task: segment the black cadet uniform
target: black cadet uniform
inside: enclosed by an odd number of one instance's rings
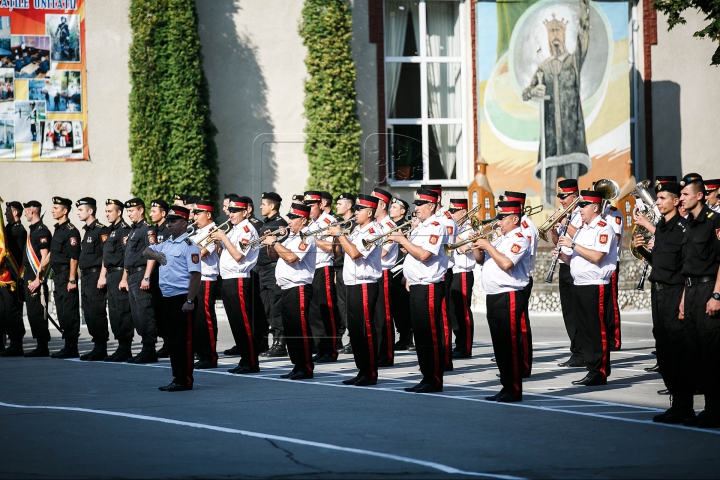
[[[71,260],[79,260],[81,246],[80,231],[67,219],[64,223],[55,225],[51,246],[50,266],[53,272],[54,288],[54,298],[59,325],[63,331],[63,337],[66,346],[58,352],[51,355],[55,358],[78,358],[77,343],[80,333],[79,289],[67,290],[71,281],[77,283],[77,272],[74,271],[73,280],[70,279],[71,275],[70,264]],[[70,211],[73,203],[68,199],[54,196],[53,203],[57,205],[63,205]]]
[[[273,357],[287,356],[286,342],[283,336],[284,330],[282,322],[281,310],[282,304],[281,290],[276,281],[275,272],[277,262],[270,258],[267,251],[268,247],[263,245],[259,248],[258,259],[255,269],[259,278],[259,293],[264,309],[265,315],[273,335],[273,344],[270,349],[263,353],[262,356]],[[261,228],[260,235],[277,230],[288,225],[278,212],[274,215],[265,218]],[[264,192],[261,198],[281,202],[281,197],[273,192]],[[287,237],[287,233],[283,236],[278,236],[278,241],[282,243]]]
[[[720,427],[720,318],[711,316],[706,313],[707,303],[717,291],[715,287],[720,261],[720,215],[711,210],[705,204],[696,219],[691,213],[687,218],[687,226],[683,239],[683,255],[682,274],[685,279],[684,321],[691,373],[699,391],[705,395],[705,411],[696,418],[687,419],[686,425],[696,424],[702,427]],[[680,182],[681,186],[688,184],[696,177],[703,181],[699,175],[688,175]]]
[[[23,266],[24,270],[24,295],[28,318],[33,338],[37,339],[37,349],[24,355],[27,356],[49,356],[47,345],[50,339],[47,315],[48,289],[47,282],[43,280],[39,287],[33,293],[29,289],[29,285],[35,280],[42,257],[43,249],[48,253],[51,245],[52,236],[48,228],[40,220],[29,227]],[[34,201],[23,204],[26,208],[31,207],[41,208],[41,203]]]
[[[133,338],[133,324],[128,291],[118,289],[124,274],[124,262],[126,242],[132,228],[122,218],[118,222],[109,226],[109,233],[103,249],[103,264],[106,270],[106,286],[108,294],[108,307],[110,324],[114,337],[119,343],[117,351],[103,360],[112,361],[122,362],[131,358],[131,346]],[[122,209],[124,204],[118,200],[108,199],[106,205],[113,204],[117,205]]]
[[[22,342],[25,332],[23,320],[23,280],[10,273],[10,280],[15,282],[15,287],[0,287],[0,336],[6,333],[10,341],[10,347],[4,351],[4,345],[0,345],[0,356],[23,356]],[[23,263],[23,250],[27,241],[27,232],[20,221],[7,224],[6,248],[20,269]],[[8,208],[13,208],[19,211],[24,210],[19,202],[8,202]],[[6,257],[4,267],[11,272],[8,266],[10,257]]]
[[[107,289],[97,287],[102,268],[103,254],[103,248],[109,234],[109,229],[96,219],[89,225],[82,226],[85,231],[82,241],[82,246],[79,261],[79,266],[81,273],[81,294],[83,314],[90,334],[95,347],[91,352],[81,355],[80,359],[93,361],[102,360],[107,356],[107,344],[109,337],[108,322],[106,310]],[[96,210],[96,203],[94,199],[86,198],[77,201],[76,206],[87,204]]]
[[[142,290],[141,285],[144,278],[147,262],[142,253],[148,246],[157,244],[156,228],[143,219],[139,222],[132,224],[131,231],[127,239],[124,262],[124,267],[127,273],[127,280],[129,293],[130,307],[135,328],[142,339],[143,349],[139,355],[128,360],[131,363],[136,363],[157,362],[155,347],[157,340],[157,331],[154,311],[152,289]],[[141,206],[144,207],[144,202],[137,197],[124,203],[126,208]]]
[[[663,215],[656,226],[653,251],[649,252],[645,248],[637,249],[653,267],[650,275],[653,325],[653,334],[656,341],[657,360],[661,376],[672,397],[673,415],[669,418],[669,412],[660,415],[655,419],[664,423],[679,423],[688,416],[693,416],[692,407],[694,388],[691,376],[685,373],[686,346],[684,324],[679,318],[679,307],[684,288],[684,279],[681,274],[682,262],[682,241],[686,227],[685,220],[677,212],[668,222]],[[680,186],[675,182],[656,185],[656,192],[666,190],[678,196]]]

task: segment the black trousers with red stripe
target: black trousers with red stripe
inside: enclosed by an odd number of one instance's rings
[[[195,349],[200,360],[207,360],[217,365],[218,357],[216,349],[217,341],[217,333],[218,329],[215,309],[216,293],[216,282],[203,280],[195,300],[196,308],[194,331]]]
[[[280,310],[283,326],[283,333],[286,339],[286,345],[290,359],[294,366],[293,372],[301,371],[307,374],[312,374],[314,367],[312,356],[312,336],[309,323],[309,314],[313,293],[312,285],[304,285],[281,290],[281,305]]]
[[[438,387],[443,386],[443,379],[445,352],[445,342],[442,306],[445,298],[445,283],[443,281],[428,285],[411,285],[409,290],[410,312],[418,361],[423,378],[422,383]]]
[[[521,320],[521,327],[523,347],[523,376],[527,377],[531,376],[533,356],[532,333],[529,317],[529,303],[533,285],[533,277],[529,275],[529,282],[524,289],[525,299],[525,306]]]
[[[193,375],[194,362],[193,353],[193,327],[195,312],[183,312],[182,307],[187,301],[187,294],[161,298],[162,306],[166,329],[165,341],[168,348],[173,376],[173,382],[180,385],[192,387],[194,382]]]
[[[443,359],[444,357],[444,369],[451,372],[453,369],[451,341],[451,333],[457,326],[452,324],[448,313],[449,293],[451,289],[453,274],[452,268],[448,268],[444,277],[444,287],[443,298],[441,307],[443,328],[444,349]]]
[[[409,295],[404,283],[403,285],[404,276],[401,271],[396,277],[391,272],[391,312],[400,340],[406,341],[412,338],[412,325],[410,315]]]
[[[259,366],[258,353],[254,339],[253,317],[250,304],[252,300],[252,280],[248,278],[223,278],[221,296],[235,342],[239,349],[241,354],[239,365],[246,366]]]
[[[316,268],[312,284],[313,296],[310,308],[310,323],[315,342],[320,354],[330,354],[333,358],[337,358],[338,354],[336,343],[340,319],[337,301],[334,278],[335,274],[333,265]]]
[[[611,292],[610,315],[607,316],[608,324],[607,328],[608,334],[608,343],[611,349],[619,350],[621,347],[621,326],[620,309],[618,299],[618,285],[619,261],[612,275],[610,284]]]
[[[458,326],[454,328],[455,338],[455,346],[454,350],[468,356],[472,355],[472,347],[474,335],[474,321],[471,309],[472,292],[474,284],[474,274],[471,270],[470,272],[459,272],[453,274],[449,297],[449,313],[452,325]]]
[[[574,306],[573,294],[572,290],[574,286],[572,276],[570,272],[570,266],[562,262],[559,266],[559,277],[558,275],[560,300],[563,318],[566,329],[570,342],[571,356],[579,359],[583,358],[577,332],[577,321],[573,310]]]
[[[573,310],[577,320],[578,334],[580,345],[590,375],[601,374],[605,377],[610,376],[610,346],[607,328],[610,314],[611,294],[610,284],[606,285],[573,285],[573,292],[574,305]]]
[[[378,297],[375,310],[375,317],[376,333],[378,340],[378,351],[379,361],[390,365],[394,365],[394,354],[395,332],[392,315],[391,274],[390,270],[382,270],[382,275],[377,283],[378,287]]]
[[[377,343],[378,339],[374,319],[379,292],[378,283],[368,283],[355,285],[346,285],[348,313],[348,331],[355,361],[360,376],[366,376],[375,381],[378,376],[378,352]]]
[[[500,373],[500,378],[503,392],[518,397],[522,395],[522,382],[524,359],[521,328],[521,319],[525,310],[526,299],[524,289],[496,294],[486,295],[487,318],[492,340],[494,354]]]

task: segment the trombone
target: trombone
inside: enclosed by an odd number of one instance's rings
[[[290,227],[284,226],[276,230],[263,235],[256,239],[248,242],[240,242],[239,246],[240,246],[241,250],[246,251],[248,247],[253,247],[261,243],[266,237],[271,236],[282,235]]]
[[[480,204],[478,204],[478,205],[471,209],[459,219],[455,222],[459,225],[463,224],[468,218],[472,217],[471,222],[471,224],[476,217],[475,216],[475,215],[480,208]]]
[[[556,224],[570,212],[572,212],[581,199],[579,196],[565,208],[560,207],[538,228],[539,236],[542,240],[548,242],[549,240],[547,233],[554,228]]]
[[[367,250],[369,250],[379,241],[393,233],[412,224],[412,220],[409,221],[397,226],[383,234],[369,239],[363,239],[362,241],[363,247]]]
[[[210,237],[213,232],[220,230],[226,233],[233,227],[230,224],[230,218],[228,220],[219,225],[216,226],[210,229],[207,234],[200,239],[195,242],[197,246],[201,248],[201,249],[206,248],[214,241]]]
[[[319,234],[332,227],[336,226],[341,227],[345,224],[349,224],[356,220],[354,216],[349,219],[341,221],[337,221],[315,230],[311,232],[303,233],[302,231],[300,232],[301,240],[304,242],[306,238],[311,236],[315,236]]]
[[[498,234],[495,229],[491,228],[489,230],[473,236],[469,238],[454,244],[446,244],[444,247],[445,254],[449,256],[457,249],[463,246],[473,242],[479,239],[483,238],[487,239],[491,243],[498,239]]]

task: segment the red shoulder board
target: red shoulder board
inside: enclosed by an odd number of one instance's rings
[[[523,228],[529,228],[529,226],[527,222],[528,221],[523,220],[522,223]]]
[[[72,246],[76,246],[78,242],[76,237],[71,237],[70,240],[70,245]]]
[[[308,245],[307,243],[303,242],[301,242],[298,247],[300,251],[305,251],[307,249]]]
[[[374,228],[371,227],[368,231],[370,234],[374,234],[375,233]]]
[[[615,217],[615,220],[617,225],[621,225],[622,220],[621,219],[620,217]]]
[[[439,226],[440,224],[438,222],[434,221],[430,223],[432,224],[431,225],[435,226]]]
[[[108,237],[108,234],[102,234],[101,236],[101,240],[104,244],[105,243]]]
[[[191,260],[193,264],[198,264],[200,261],[200,255],[198,254],[191,254]]]
[[[607,226],[607,223],[601,220],[602,221],[598,221],[598,226],[603,227]]]
[[[516,236],[520,238],[523,238],[523,234],[519,232],[515,234],[517,235]]]
[[[430,244],[434,245],[437,244],[439,237],[436,235],[431,235],[429,239]]]
[[[326,217],[326,218],[323,219],[323,220],[326,224],[330,224],[332,223],[330,219]]]
[[[601,234],[599,238],[600,243],[604,245],[605,244],[607,244],[608,240],[608,235],[606,234]]]
[[[453,226],[448,226],[450,225],[446,226],[446,230],[447,229],[449,235],[452,235],[453,233]]]
[[[394,226],[393,223],[388,221],[387,223],[386,221],[386,225],[391,228],[395,227]]]
[[[450,219],[452,218],[452,214],[451,214],[447,211],[444,212],[444,213],[447,218]]]
[[[618,210],[617,207],[613,206],[611,206],[609,207],[611,211],[616,211]]]
[[[511,247],[510,251],[514,254],[516,254],[521,250],[521,246],[517,244],[513,244]]]
[[[245,233],[248,233],[250,231],[248,226],[246,224],[243,228]]]

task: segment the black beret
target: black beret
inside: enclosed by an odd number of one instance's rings
[[[350,201],[354,204],[356,200],[356,196],[350,193],[341,193],[337,198],[338,202],[340,200],[346,200]]]
[[[62,205],[67,207],[70,208],[72,207],[72,201],[69,199],[62,197],[53,197],[52,200],[53,204],[58,205]]]
[[[135,197],[125,202],[125,206],[126,208],[135,207],[145,207],[145,204],[143,200],[137,197]]]
[[[332,194],[331,196],[330,192],[325,191],[321,191],[320,194],[322,199],[324,199],[332,201],[333,199]]]
[[[151,207],[157,207],[161,208],[166,211],[168,210],[169,206],[168,202],[165,201],[161,199],[156,199],[151,201]]]
[[[96,205],[97,203],[95,199],[90,197],[84,197],[76,201],[76,206],[87,205],[97,206]]]
[[[190,204],[194,204],[201,200],[201,197],[193,195],[191,195],[186,198],[186,199],[183,200],[185,205]]]
[[[25,208],[35,207],[40,208],[42,208],[42,204],[39,202],[35,200],[32,200],[28,202],[23,204]]]
[[[686,175],[681,179],[679,183],[682,188],[683,186],[683,188],[691,183],[698,182],[703,182],[703,180],[702,176],[696,173],[691,173]]]
[[[191,195],[185,194],[175,194],[174,196],[174,200],[180,200],[184,202]]]
[[[118,206],[121,210],[124,208],[124,204],[122,201],[115,199],[107,199],[106,201],[106,205],[114,205]]]
[[[264,192],[261,194],[261,198],[280,203],[282,202],[282,198],[277,193],[273,192]]]
[[[659,183],[655,185],[655,190],[656,194],[662,191],[669,192],[677,196],[680,196],[681,189],[680,185],[676,182],[664,181],[666,182]]]
[[[409,208],[409,204],[401,198],[393,197],[393,198],[390,203],[394,203],[399,205],[407,211]]]
[[[23,206],[20,202],[16,201],[12,201],[7,203],[7,206],[16,210],[21,211],[23,210]]]
[[[293,194],[292,198],[292,202],[295,203],[302,203],[304,200],[304,194]]]

